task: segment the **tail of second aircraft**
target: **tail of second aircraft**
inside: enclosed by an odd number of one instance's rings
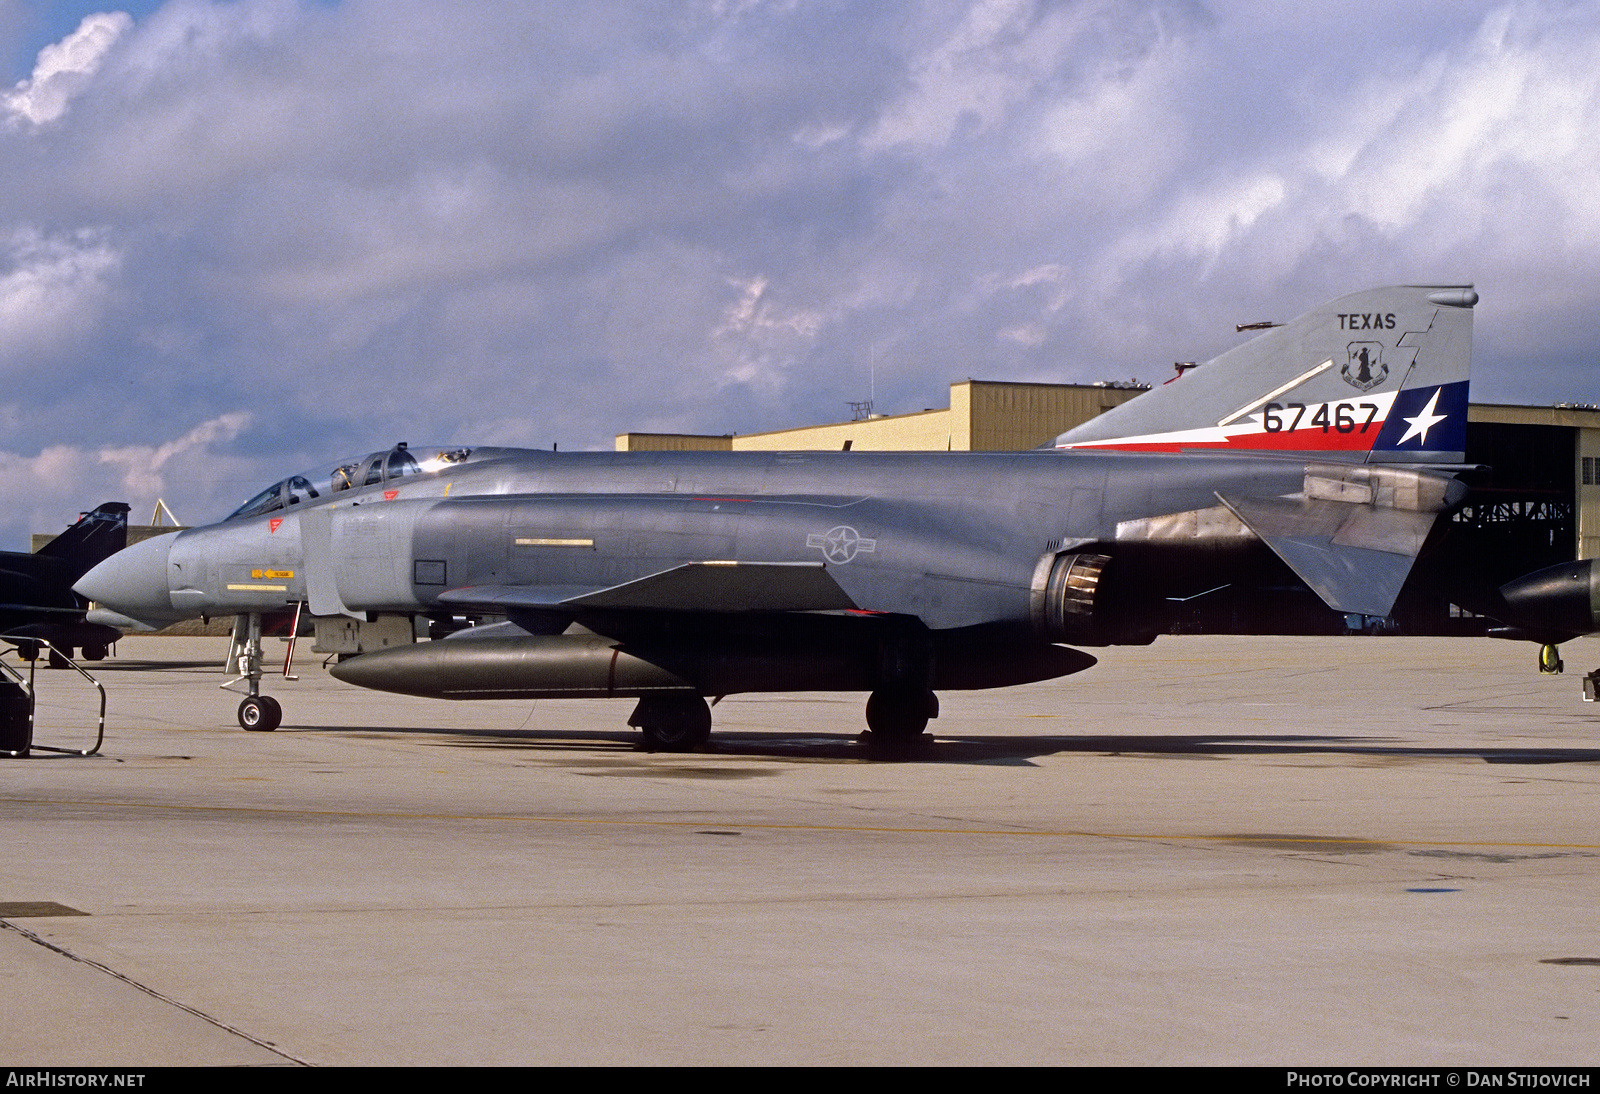
[[[1347,295],[1267,332],[1056,438],[1056,448],[1131,451],[1256,451],[1378,463],[1459,463],[1464,459],[1473,312],[1478,296],[1471,286],[1390,286]]]
[[[79,520],[40,549],[38,555],[57,559],[65,567],[71,580],[75,580],[97,564],[126,546],[129,506],[121,501],[100,504],[95,510],[81,515]]]

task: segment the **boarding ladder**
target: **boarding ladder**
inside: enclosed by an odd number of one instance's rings
[[[0,658],[0,756],[26,757],[34,750],[77,756],[92,756],[99,752],[104,741],[106,694],[104,686],[80,665],[45,639],[29,638],[24,641],[35,656],[27,660],[28,670],[26,676],[14,666]],[[95,742],[91,748],[65,748],[32,742],[37,696],[35,674],[39,651],[48,651],[51,666],[72,669],[98,691],[98,724]]]

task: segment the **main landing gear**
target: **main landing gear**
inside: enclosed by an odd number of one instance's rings
[[[881,687],[870,694],[866,707],[866,721],[871,732],[870,743],[878,753],[899,754],[926,742],[925,731],[929,720],[939,716],[939,703],[937,697],[930,689],[901,685]]]
[[[641,730],[646,750],[654,752],[691,752],[703,746],[709,738],[712,726],[712,716],[706,700],[698,695],[669,694],[641,698],[626,723]],[[929,720],[939,715],[938,698],[931,690],[907,686],[885,686],[871,693],[866,706],[866,718],[873,747],[880,752],[898,753],[927,740],[924,734]],[[241,704],[241,725],[246,716]]]
[[[934,655],[931,637],[924,627],[893,631],[883,643],[878,686],[869,696],[865,712],[872,747],[879,753],[900,754],[926,741],[924,734],[929,720],[939,716],[939,702],[931,687]]]
[[[63,669],[69,667],[70,663],[71,647],[60,649],[49,643],[46,656],[49,667],[53,669]],[[29,662],[37,661],[41,648],[35,643],[22,643],[18,648],[20,659]]]
[[[712,722],[710,709],[704,698],[697,695],[668,695],[642,697],[628,720],[628,724],[641,729],[647,750],[665,752],[689,752],[703,745],[709,738]]]
[[[49,666],[54,669],[61,669],[71,667],[72,647],[51,644],[47,656]],[[88,661],[103,661],[109,652],[108,646],[82,646],[82,657]],[[40,652],[38,643],[24,643],[18,645],[18,654],[22,660],[32,662],[36,660]]]
[[[937,697],[931,690],[897,687],[879,689],[871,693],[867,702],[865,716],[869,729],[875,734],[887,739],[900,741],[914,739],[924,732],[929,720],[938,716],[939,706]]]

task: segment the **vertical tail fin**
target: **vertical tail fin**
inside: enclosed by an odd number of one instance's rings
[[[129,505],[120,502],[103,503],[93,511],[81,515],[78,521],[39,550],[38,555],[58,559],[68,568],[73,581],[103,560],[126,546]]]
[[[1267,332],[1056,438],[1056,448],[1137,451],[1256,451],[1379,463],[1460,463],[1464,458],[1473,311],[1479,296],[1470,285],[1382,287],[1344,296]]]

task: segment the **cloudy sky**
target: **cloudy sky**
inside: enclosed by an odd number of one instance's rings
[[[0,535],[6,549],[102,500],[127,499],[144,521],[159,495],[188,523],[216,519],[263,484],[296,469],[405,440],[605,448],[620,430],[744,432],[839,419],[872,389],[885,413],[944,405],[951,379],[1164,379],[1175,359],[1202,359],[1235,344],[1234,322],[1288,318],[1340,293],[1385,283],[1474,281],[1479,288],[1474,397],[1487,402],[1600,401],[1600,6],[1556,0],[1285,4],[1276,0],[880,3],[744,0],[493,2],[175,0],[117,5],[0,1]]]

